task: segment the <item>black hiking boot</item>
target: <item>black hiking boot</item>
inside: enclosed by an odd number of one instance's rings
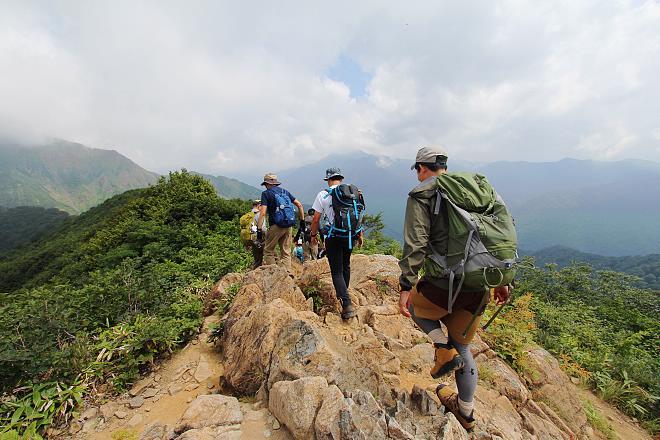
[[[347,320],[355,316],[356,316],[356,311],[352,304],[348,302],[348,304],[342,307],[341,317],[343,320]]]

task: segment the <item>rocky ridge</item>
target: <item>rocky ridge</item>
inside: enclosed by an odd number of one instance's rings
[[[580,400],[578,389],[560,369],[557,361],[548,352],[537,348],[529,351],[528,372],[521,377],[503,361],[478,336],[472,346],[481,375],[476,401],[477,426],[472,434],[466,433],[452,414],[444,411],[433,392],[437,383],[427,374],[434,354],[426,336],[407,319],[398,314],[396,301],[398,266],[394,257],[354,255],[350,295],[358,308],[358,316],[346,323],[340,319],[326,260],[308,262],[296,268],[295,279],[280,267],[266,266],[244,274],[230,274],[217,283],[207,301],[224,298],[240,284],[231,306],[222,318],[223,332],[220,342],[221,360],[205,358],[190,364],[183,374],[194,383],[196,372],[201,370],[200,385],[215,375],[208,388],[202,386],[191,394],[174,423],[164,423],[161,418],[133,425],[142,432],[140,439],[251,439],[256,438],[293,439],[558,439],[601,438],[589,425]],[[149,396],[149,384],[138,390],[136,384],[133,398]],[[124,406],[129,409],[142,401],[127,399]],[[85,438],[105,438],[89,431]],[[250,396],[248,402],[232,396]],[[649,438],[640,429],[638,438]],[[213,362],[223,363],[219,369]]]

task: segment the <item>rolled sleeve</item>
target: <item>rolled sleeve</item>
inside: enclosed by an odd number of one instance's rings
[[[401,274],[399,281],[401,290],[410,290],[418,282],[418,274],[423,264],[428,246],[430,233],[431,221],[428,204],[428,200],[409,197],[407,202],[403,235],[404,243],[402,257],[399,263]]]

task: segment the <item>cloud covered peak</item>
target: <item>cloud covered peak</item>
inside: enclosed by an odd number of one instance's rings
[[[20,138],[59,137],[95,146],[114,148],[152,170],[186,167],[214,173],[247,172],[288,168],[315,161],[328,154],[361,150],[381,156],[411,157],[422,143],[443,143],[456,156],[467,160],[552,160],[567,156],[615,159],[633,157],[660,160],[660,121],[657,117],[660,98],[660,5],[654,1],[605,2],[580,1],[541,5],[536,2],[335,2],[313,5],[309,2],[288,2],[284,5],[256,2],[112,2],[54,3],[12,1],[0,5],[0,135]]]

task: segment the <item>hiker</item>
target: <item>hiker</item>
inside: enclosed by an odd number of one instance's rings
[[[320,224],[323,217],[323,232],[325,236],[325,248],[337,297],[342,304],[341,319],[348,319],[355,316],[356,312],[352,304],[348,291],[350,279],[350,259],[354,245],[359,247],[363,244],[362,221],[364,206],[364,199],[356,186],[342,183],[344,178],[339,168],[328,168],[324,179],[327,183],[328,188],[319,192],[313,204],[314,213],[311,229],[311,247],[318,246]]]
[[[296,218],[299,218],[300,229],[305,229],[303,205],[288,191],[280,187],[281,183],[275,174],[265,174],[262,184],[266,189],[262,192],[260,214],[257,225],[259,235],[267,214],[269,225],[265,240],[263,263],[267,265],[276,263],[291,271],[291,256],[292,236],[291,229],[296,223]],[[280,256],[276,258],[276,246],[280,247]],[[300,217],[296,216],[296,207]]]
[[[304,241],[303,239],[304,259],[307,260],[315,260],[319,258],[319,245],[318,241],[315,245],[312,245],[311,234],[311,227],[315,211],[312,207],[307,211],[307,215],[305,217],[305,232],[303,235]],[[322,241],[322,237],[319,235],[320,241]]]
[[[301,262],[318,259],[318,244],[312,248],[311,243],[311,226],[315,210],[310,208],[307,212],[304,220],[305,222],[305,229],[299,228],[293,240],[296,246],[300,245],[303,252],[301,260]]]
[[[253,261],[252,270],[262,265],[263,251],[264,246],[263,237],[260,240],[257,235],[262,236],[266,226],[267,225],[263,224],[263,229],[261,234],[257,234],[257,225],[260,212],[261,200],[254,200],[252,203],[252,209],[241,217],[239,221],[240,225],[240,235],[241,241],[246,250],[251,250],[254,262]]]
[[[294,254],[296,258],[301,262],[299,263],[304,263],[305,259],[304,254],[303,244],[303,240],[299,238],[299,239],[295,240],[296,245],[294,250]]]
[[[486,205],[500,207],[500,220],[494,214],[488,221],[502,221],[508,231],[513,231],[513,244],[507,242],[507,247],[514,247],[509,256],[513,258],[515,254],[515,230],[502,201],[483,176],[465,173],[447,173],[447,153],[442,147],[426,147],[419,149],[413,167],[420,183],[409,193],[405,215],[403,255],[399,263],[401,271],[399,309],[401,314],[412,319],[433,341],[435,349],[435,360],[430,372],[433,378],[439,378],[454,371],[458,394],[445,384],[439,384],[435,392],[444,406],[453,413],[464,428],[468,431],[475,426],[474,397],[477,381],[477,368],[469,347],[490,297],[489,286],[494,287],[494,296],[499,305],[505,303],[510,295],[508,286],[499,284],[512,282],[512,259],[497,262],[497,268],[479,266],[483,262],[468,258],[466,242],[482,244],[482,232],[466,232],[468,239],[461,242],[459,237],[450,235],[456,224],[468,225],[463,219],[454,215],[455,203],[444,195],[461,194],[465,197],[475,188],[491,188]],[[479,272],[475,276],[470,264],[478,266]],[[443,185],[452,185],[457,190],[452,192]],[[423,267],[424,275],[418,281],[418,274]],[[478,254],[483,258],[491,258],[490,254]],[[468,218],[480,217],[469,213]],[[469,265],[461,265],[467,259]]]

